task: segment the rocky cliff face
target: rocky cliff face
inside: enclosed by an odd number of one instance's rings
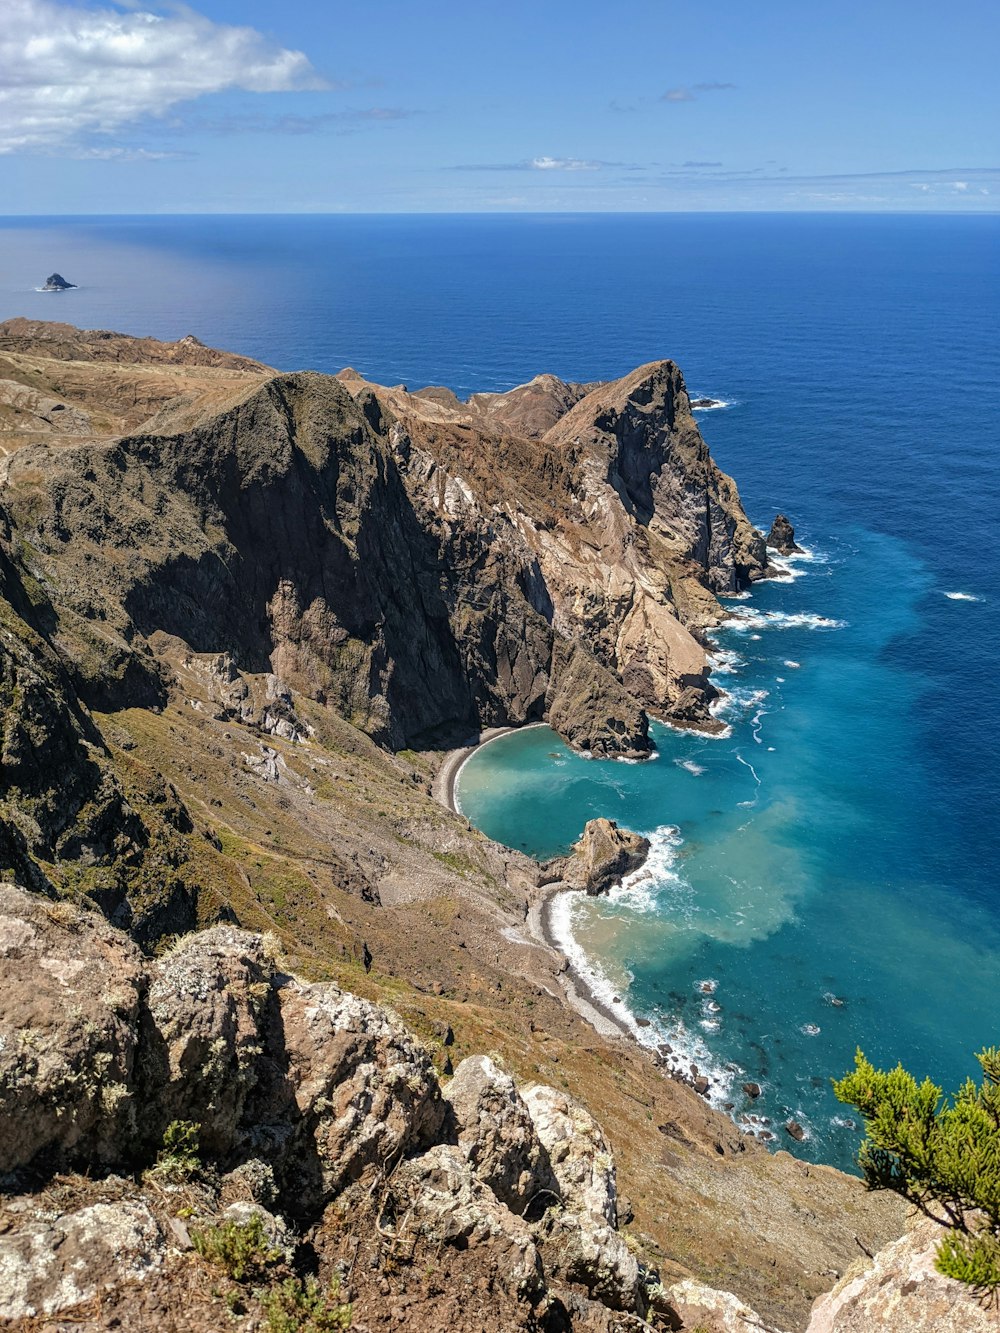
[[[470,406],[394,391],[312,375],[274,377],[180,433],[138,434],[81,448],[22,448],[5,460],[0,484],[12,549],[52,598],[56,637],[72,660],[88,705],[154,701],[162,688],[148,640],[157,629],[184,639],[195,651],[232,651],[243,670],[272,669],[391,746],[424,745],[485,725],[535,719],[562,697],[561,668],[589,660],[593,692],[607,698],[609,729],[592,716],[586,739],[603,753],[643,749],[639,709],[707,724],[708,672],[696,633],[720,614],[711,592],[737,590],[766,569],[763,543],[745,520],[732,482],[717,471],[696,430],[679,370],[665,361],[588,392],[547,378],[510,395],[482,396]],[[7,326],[6,344],[19,356],[105,351],[106,335],[79,340]],[[204,361],[208,350],[182,342],[174,356]],[[136,342],[136,362],[156,362],[149,344]]]

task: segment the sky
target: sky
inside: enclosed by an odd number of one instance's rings
[[[638,0],[616,5],[598,0],[508,0],[504,5],[408,0],[196,0],[190,5],[151,0],[0,0],[0,214],[573,211],[997,211],[1000,189],[1000,8],[994,0],[841,0]]]

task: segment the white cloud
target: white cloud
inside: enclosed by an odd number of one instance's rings
[[[568,158],[555,158],[547,156],[533,158],[530,165],[533,170],[556,171],[590,171],[601,170],[601,162]]]
[[[23,150],[50,151],[77,145],[86,135],[113,133],[145,117],[161,115],[176,104],[233,87],[261,93],[324,88],[328,86],[303,53],[282,48],[253,29],[215,23],[186,6],[173,6],[167,16],[120,3],[100,8],[82,8],[53,0],[4,0],[0,38],[0,154]]]

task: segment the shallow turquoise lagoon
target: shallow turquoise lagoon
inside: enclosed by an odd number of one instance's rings
[[[485,746],[462,768],[458,794],[464,814],[494,838],[542,858],[565,852],[588,818],[604,815],[652,837],[649,865],[604,901],[566,895],[555,916],[568,949],[604,998],[654,1021],[641,1038],[672,1045],[676,1059],[711,1075],[714,1102],[790,1147],[784,1124],[793,1117],[808,1133],[797,1153],[849,1167],[859,1138],[849,1112],[831,1095],[830,1078],[848,1069],[858,1044],[876,1061],[906,1064],[950,1084],[970,1073],[969,1053],[998,1036],[996,961],[1000,935],[978,864],[940,791],[947,778],[920,744],[918,717],[926,688],[919,660],[901,649],[930,604],[951,620],[954,635],[968,635],[990,619],[983,603],[954,597],[893,538],[857,529],[791,563],[792,578],[757,586],[751,598],[728,604],[737,618],[718,631],[717,682],[727,694],[718,711],[730,730],[717,740],[656,726],[657,758],[645,765],[592,760],[571,753],[549,728],[530,728]],[[751,1103],[742,1083],[759,1082],[763,1096]]]

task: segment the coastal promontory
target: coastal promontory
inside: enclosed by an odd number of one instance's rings
[[[433,797],[443,753],[490,728],[549,719],[573,745],[599,755],[648,754],[650,717],[711,728],[706,632],[724,615],[718,598],[769,574],[765,545],[698,433],[679,367],[661,359],[608,382],[569,383],[550,376],[462,403],[446,389],[383,388],[354,375],[284,374],[186,335],[171,343],[16,319],[0,326],[0,872],[0,1153],[0,1318],[136,1328],[303,1327],[304,1310],[373,1330],[694,1328],[744,1310],[753,1328],[805,1329],[812,1301],[903,1230],[899,1207],[843,1174],[772,1152],[664,1070],[655,1053],[583,1019],[566,997],[567,961],[535,928],[545,871],[529,858],[493,843]],[[627,874],[643,851],[631,834],[591,829],[585,880]]]

